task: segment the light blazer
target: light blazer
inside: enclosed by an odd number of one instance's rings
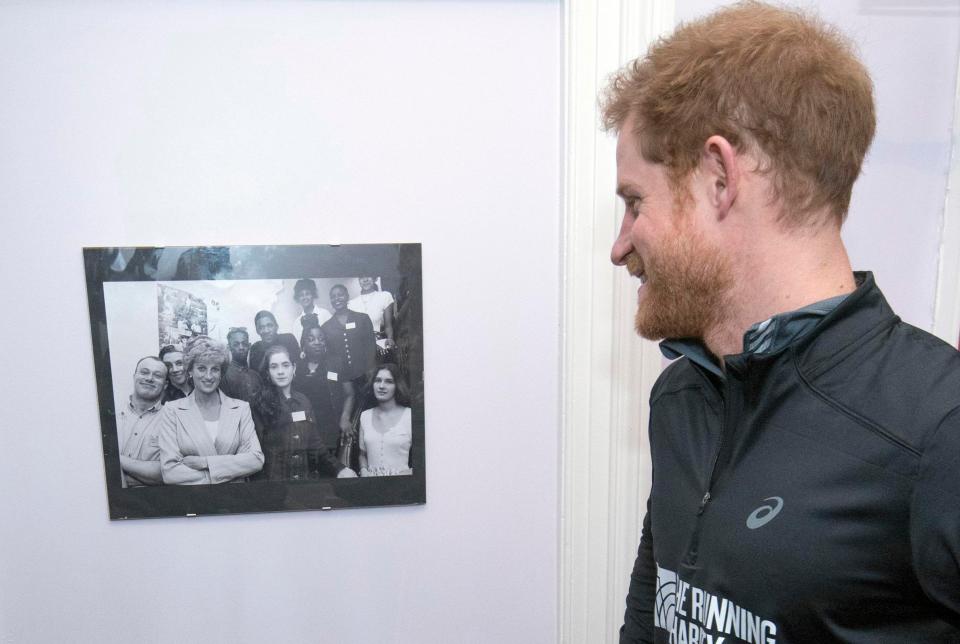
[[[226,396],[220,391],[221,407],[216,441],[212,442],[195,399],[195,392],[184,398],[167,402],[164,408],[164,417],[160,424],[159,439],[161,472],[165,484],[217,484],[244,477],[259,471],[263,467],[264,457],[253,424],[249,403]],[[183,464],[183,458],[190,455],[207,457],[208,470],[203,471],[195,470]]]

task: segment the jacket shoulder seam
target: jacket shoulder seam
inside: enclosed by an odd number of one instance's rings
[[[909,453],[918,458],[922,456],[922,451],[918,448],[895,434],[879,423],[861,414],[815,386],[809,379],[812,375],[805,374],[801,368],[796,355],[794,355],[793,363],[799,379],[803,386],[814,395],[836,411],[898,448]]]
[[[885,331],[893,328],[901,323],[899,317],[894,316],[889,319],[879,324],[867,333],[859,337],[856,341],[852,342],[835,354],[824,358],[810,365],[809,370],[807,375],[811,378],[815,378],[822,373],[842,362],[859,347],[872,339],[876,336]]]

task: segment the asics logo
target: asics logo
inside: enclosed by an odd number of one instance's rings
[[[775,505],[763,505],[754,510],[748,517],[746,521],[746,526],[752,530],[762,527],[778,515],[782,508],[784,503],[782,497],[770,497],[763,500],[766,501],[773,501]]]

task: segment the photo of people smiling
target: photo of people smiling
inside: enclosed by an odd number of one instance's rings
[[[130,276],[102,279],[100,256],[116,257],[115,249],[85,249],[103,423],[104,453],[112,517],[114,501],[136,495],[173,494],[143,516],[182,514],[166,506],[188,492],[172,490],[190,485],[215,496],[228,494],[238,512],[423,502],[423,390],[421,301],[418,245],[369,245],[354,247],[242,247],[171,249],[127,249],[127,256],[145,255],[142,264],[177,266],[169,280],[158,274]],[[255,493],[257,489],[293,485],[319,491],[315,503],[299,489],[295,507],[290,507],[289,495]],[[210,485],[248,483],[251,501],[239,503],[231,485],[217,493]],[[212,269],[203,263],[205,255],[216,262]],[[397,494],[390,494],[390,481],[397,482]],[[203,279],[192,279],[184,264]],[[301,273],[277,275],[293,268]],[[197,490],[184,498],[199,499]]]

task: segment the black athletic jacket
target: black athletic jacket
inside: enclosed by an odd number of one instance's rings
[[[942,341],[899,320],[892,312],[869,273],[857,275],[859,287],[811,331],[782,350],[768,354],[727,356],[725,381],[682,358],[660,376],[651,394],[650,430],[653,482],[638,555],[631,579],[620,642],[796,644],[960,642],[960,353]]]

